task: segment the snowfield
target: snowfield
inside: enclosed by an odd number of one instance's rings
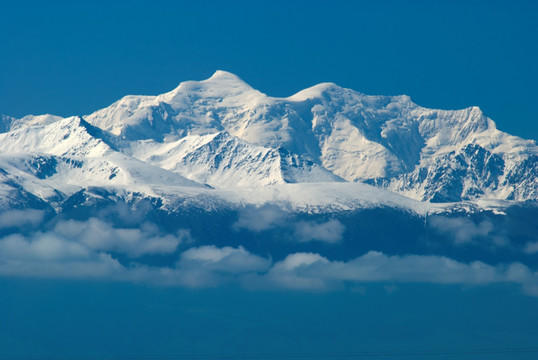
[[[156,96],[126,96],[110,106],[83,117],[29,116],[19,119],[2,115],[0,125],[0,175],[4,184],[0,193],[4,202],[13,200],[13,185],[19,191],[56,206],[73,194],[90,186],[119,189],[127,193],[138,193],[162,197],[165,203],[181,194],[202,194],[228,201],[253,201],[251,197],[268,201],[287,201],[298,206],[321,205],[346,208],[368,204],[388,204],[417,209],[439,206],[431,203],[514,201],[538,200],[538,148],[535,143],[502,132],[476,107],[453,111],[429,109],[418,106],[407,96],[369,96],[329,83],[316,85],[287,98],[270,97],[254,89],[230,72],[219,71],[205,81],[186,81],[170,92]]]

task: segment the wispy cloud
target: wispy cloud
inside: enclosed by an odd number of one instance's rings
[[[182,252],[174,266],[156,267],[134,262],[128,265],[122,265],[109,254],[94,249],[84,244],[49,233],[38,232],[29,238],[16,234],[0,239],[0,274],[5,276],[47,277],[116,280],[175,286],[198,287],[216,286],[234,281],[252,289],[279,289],[321,291],[342,288],[345,284],[356,285],[373,282],[390,283],[416,282],[424,283],[474,285],[485,285],[504,282],[520,284],[527,293],[538,297],[538,274],[521,263],[493,266],[479,261],[464,263],[440,256],[415,255],[393,256],[373,251],[349,261],[332,261],[322,255],[314,253],[292,253],[282,260],[274,263],[268,258],[254,254],[241,247],[222,247],[210,246],[194,247]]]
[[[405,282],[470,285],[484,285],[503,282],[516,283],[521,284],[527,293],[538,296],[538,274],[532,271],[527,267],[519,263],[515,263],[505,266],[493,266],[477,261],[469,263],[464,263],[440,256],[413,255],[401,256],[389,256],[379,252],[372,251],[351,261],[332,261],[318,254],[308,253],[301,253],[291,254],[281,261],[274,264],[267,274],[254,280],[250,285],[254,287],[265,286],[301,290],[328,290],[341,287],[346,283],[391,282]]]
[[[524,252],[528,254],[533,254],[538,252],[538,242],[530,242],[526,244],[524,248]]]
[[[167,254],[175,252],[179,244],[190,236],[187,231],[180,231],[176,234],[172,235],[161,235],[157,226],[150,223],[143,223],[137,228],[117,228],[106,222],[95,218],[91,218],[86,221],[76,221],[72,220],[59,222],[55,227],[53,232],[68,239],[76,239],[83,244],[94,250],[109,252],[119,252],[133,258],[148,254]]]
[[[6,276],[46,277],[51,278],[106,278],[116,276],[124,270],[117,260],[113,259],[109,254],[97,253],[82,244],[64,239],[53,234],[39,232],[28,238],[18,234],[8,236],[0,240],[0,274]]]
[[[278,228],[289,232],[289,238],[295,241],[302,242],[317,241],[329,243],[336,243],[341,240],[346,227],[338,220],[334,219],[326,221],[304,220],[294,220],[287,211],[279,207],[272,205],[264,205],[259,207],[253,206],[246,206],[240,213],[238,221],[232,225],[232,229],[239,230],[243,229],[255,232],[259,232]]]
[[[0,229],[5,228],[18,228],[30,226],[35,226],[41,223],[44,218],[45,212],[41,210],[29,209],[24,210],[11,210],[5,211],[0,213]]]
[[[174,234],[162,233],[154,223],[142,222],[136,227],[114,225],[102,219],[91,218],[85,221],[59,220],[52,226],[39,226],[40,230],[7,235],[0,239],[0,276],[15,276],[61,278],[98,279],[109,281],[125,281],[174,286],[205,287],[234,282],[252,289],[276,289],[324,291],[346,287],[359,289],[366,283],[377,282],[391,285],[408,282],[444,284],[485,285],[496,283],[513,283],[521,285],[526,293],[538,296],[538,274],[521,263],[492,265],[477,261],[466,263],[435,255],[390,255],[373,251],[347,261],[332,260],[316,252],[301,252],[291,253],[281,260],[274,262],[270,255],[260,256],[241,246],[195,246],[178,253],[178,245],[188,246],[194,242],[187,231],[182,230]],[[248,226],[252,231],[262,231],[273,226],[286,226],[297,242],[318,241],[335,243],[341,240],[346,228],[337,220],[292,222],[283,210],[267,207],[258,209],[258,213],[244,214],[236,224],[244,228]],[[489,236],[491,231],[488,225],[473,224],[466,221],[443,218],[434,222],[445,231],[454,231],[458,243],[465,243],[477,236]],[[44,216],[41,212],[3,212],[3,219],[10,224],[32,224],[37,227]],[[176,257],[176,261],[168,261],[166,265],[158,266],[143,262],[143,255],[156,255],[161,254]],[[528,243],[525,250],[528,254],[538,252],[537,243]],[[459,234],[458,225],[472,234]],[[122,263],[118,259],[118,254],[122,254]]]
[[[473,243],[473,241],[479,238],[487,238],[492,245],[501,246],[506,245],[507,241],[503,238],[495,233],[495,225],[489,220],[483,220],[478,223],[473,222],[471,219],[464,217],[451,218],[439,216],[432,216],[429,223],[436,232],[447,234],[451,237],[455,245],[461,245]]]
[[[253,206],[248,206],[241,211],[239,218],[232,226],[235,230],[244,229],[256,232],[272,229],[276,227],[285,225],[289,214],[281,208],[273,205],[264,205],[259,207]]]
[[[271,260],[250,253],[241,246],[237,248],[229,247],[220,248],[213,246],[204,246],[202,247],[192,248],[182,253],[179,260],[176,265],[176,276],[181,284],[193,287],[214,286],[224,282],[232,281],[248,273],[264,272],[268,270],[271,264]]]
[[[334,219],[329,221],[320,223],[312,221],[301,221],[295,224],[294,234],[294,238],[300,242],[317,241],[332,243],[339,242],[342,238],[345,228],[345,227],[339,220]]]

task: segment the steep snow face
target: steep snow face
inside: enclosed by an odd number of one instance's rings
[[[417,107],[406,97],[367,96],[351,90],[341,88],[328,82],[305,90],[289,98],[298,107],[306,107],[310,113],[313,134],[319,142],[321,151],[321,161],[323,166],[349,181],[362,181],[379,178],[388,178],[414,167],[418,160],[420,151],[424,144],[424,140],[418,130],[418,126],[407,115],[409,110]]]
[[[235,75],[218,70],[210,79],[198,82],[192,81],[184,82],[171,92],[157,96],[128,96],[110,106],[85,117],[86,121],[115,135],[124,140],[122,149],[125,153],[187,177],[217,187],[240,186],[263,186],[272,184],[292,182],[343,181],[340,177],[323,167],[319,162],[320,152],[318,141],[312,133],[310,126],[287,101],[270,98],[249,86]]]
[[[387,177],[389,173],[401,171],[401,166],[395,155],[388,149],[375,141],[369,140],[348,118],[337,116],[331,125],[330,133],[322,138],[321,145],[321,161],[324,166],[338,175],[350,181],[359,181],[364,179],[379,178]]]
[[[175,89],[170,92],[157,96],[127,96],[108,107],[85,117],[88,122],[115,135],[127,140],[134,140],[151,139],[162,142],[166,138],[171,137],[175,139],[192,134],[206,134],[223,130],[219,116],[223,108],[228,112],[238,111],[243,112],[267,99],[265,95],[253,89],[233,74],[217,71],[210,79],[198,82],[194,81],[183,82]]]
[[[505,166],[503,158],[477,145],[469,144],[463,148],[430,158],[428,165],[421,164],[412,172],[401,176],[390,184],[393,189],[404,193],[411,197],[436,202],[452,202],[459,201],[463,198],[471,199],[484,194],[492,195],[499,186],[501,177]]]
[[[90,186],[112,186],[121,187],[131,190],[143,189],[150,194],[152,186],[171,186],[204,187],[202,185],[184,178],[179,175],[137,160],[117,151],[112,143],[114,139],[108,134],[77,117],[64,118],[50,117],[37,119],[28,117],[20,120],[20,125],[14,130],[0,135],[0,168],[3,172],[5,183],[16,184],[25,191],[45,200],[56,200],[62,196]]]
[[[175,183],[194,187],[199,183],[208,184],[215,188],[261,187],[287,183],[328,182],[364,182],[377,185],[420,201],[445,202],[478,199],[538,200],[538,149],[535,143],[503,133],[476,107],[453,111],[429,109],[418,106],[407,96],[370,96],[329,83],[316,85],[287,98],[273,98],[255,90],[235,75],[219,70],[211,78],[203,81],[186,81],[168,93],[156,96],[127,96],[108,107],[83,117],[63,119],[48,115],[15,119],[5,116],[0,119],[0,152],[7,153],[43,154],[54,157],[60,169],[65,158],[83,160],[84,167],[103,168],[102,176],[96,175],[88,183],[140,186],[144,182],[166,186]],[[105,174],[111,175],[109,165],[95,166],[98,157],[123,170],[107,180]],[[73,174],[70,179],[83,182],[86,177]],[[49,178],[62,182],[59,171]]]
[[[0,134],[0,151],[3,153],[21,153],[38,152],[61,156],[96,157],[105,155],[111,151],[111,147],[102,140],[91,135],[88,130],[89,125],[83,120],[77,117],[64,118],[66,119],[56,118],[51,121],[39,122],[31,121],[25,126],[19,126],[14,130],[7,133]],[[20,120],[24,125],[24,118]]]
[[[282,148],[275,149],[252,144],[233,136],[226,132],[220,132],[213,134],[187,136],[175,141],[164,144],[152,141],[136,142],[131,144],[129,153],[145,162],[179,174],[189,179],[208,184],[214,187],[261,186],[285,183],[332,181],[344,181],[321,166],[314,163],[306,157],[294,154]]]

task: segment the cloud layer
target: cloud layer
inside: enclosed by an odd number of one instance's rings
[[[523,285],[526,292],[538,296],[538,275],[525,266],[519,263],[514,263],[507,266],[492,266],[479,261],[464,263],[440,256],[422,255],[390,256],[376,251],[371,251],[364,255],[346,262],[338,261],[332,261],[318,254],[310,253],[298,253],[289,255],[282,261],[275,263],[266,275],[261,278],[267,285],[292,289],[324,290],[341,287],[346,283],[391,282],[404,282],[473,285],[485,285],[495,283],[517,283]]]
[[[116,252],[121,253],[133,258],[148,254],[166,254],[173,253],[181,242],[189,237],[188,231],[181,231],[174,235],[161,235],[157,226],[150,223],[144,223],[138,228],[117,228],[106,222],[95,218],[91,218],[86,221],[76,221],[72,220],[59,222],[55,227],[53,233],[67,239],[76,239],[83,244],[94,250],[108,252]]]
[[[333,219],[326,221],[304,221],[306,220],[293,221],[290,214],[281,208],[273,205],[264,205],[259,207],[253,206],[247,206],[240,214],[238,221],[231,226],[236,230],[242,229],[254,232],[258,232],[280,228],[289,232],[289,238],[295,241],[302,242],[306,242],[315,241],[329,243],[336,243],[342,240],[345,229],[345,227],[338,219]]]
[[[28,209],[26,210],[13,210],[5,211],[0,213],[0,229],[7,228],[18,228],[30,226],[36,226],[42,222],[45,214],[43,210]]]
[[[180,230],[173,234],[163,233],[151,222],[142,222],[137,226],[116,226],[102,219],[92,218],[85,221],[61,220],[38,227],[44,216],[42,211],[17,211],[3,212],[0,216],[0,226],[11,229],[21,227],[30,228],[25,232],[19,231],[0,238],[0,276],[93,279],[136,282],[161,285],[193,287],[205,287],[236,283],[250,289],[278,289],[312,291],[326,291],[375,282],[388,284],[412,282],[419,283],[471,285],[480,286],[497,283],[520,284],[525,293],[538,296],[538,274],[525,265],[517,262],[493,265],[478,261],[462,262],[440,255],[391,255],[373,250],[346,261],[333,260],[317,252],[292,252],[275,261],[269,254],[259,255],[247,250],[248,246],[234,246],[198,245],[187,230]],[[286,227],[296,243],[316,241],[332,244],[331,249],[345,236],[345,226],[337,220],[319,221],[291,221],[287,213],[275,207],[262,207],[241,214],[238,221],[233,225],[236,229],[258,232],[277,227]],[[460,245],[473,241],[477,237],[490,235],[490,226],[484,223],[474,224],[464,219],[433,218],[432,225],[454,235],[454,242]],[[528,243],[524,250],[531,255],[538,252],[537,243]],[[165,265],[149,261],[147,257],[167,256]]]
[[[484,220],[478,223],[474,223],[471,219],[463,217],[452,218],[439,216],[432,216],[429,222],[432,228],[439,233],[449,235],[455,245],[473,244],[478,239],[487,239],[493,246],[502,246],[507,245],[507,241],[495,233],[495,225],[489,220]]]
[[[392,256],[373,251],[349,261],[332,261],[318,253],[294,253],[277,262],[251,253],[242,247],[224,247],[208,246],[192,247],[179,254],[177,262],[170,267],[156,267],[134,262],[127,265],[122,264],[110,254],[103,251],[100,246],[92,246],[50,234],[37,232],[30,239],[17,234],[0,239],[0,276],[14,276],[92,279],[139,282],[162,285],[194,287],[218,286],[225,283],[236,282],[250,289],[278,289],[324,291],[343,288],[348,284],[357,284],[377,282],[386,283],[414,282],[423,283],[473,285],[486,285],[496,283],[519,283],[527,294],[538,296],[538,275],[523,264],[517,263],[495,266],[479,262],[463,263],[445,257],[421,255]]]

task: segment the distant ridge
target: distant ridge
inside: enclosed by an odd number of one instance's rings
[[[176,194],[180,186],[187,193],[193,189],[217,189],[234,191],[237,187],[256,189],[290,183],[319,183],[320,192],[327,182],[364,182],[418,201],[435,202],[452,202],[484,200],[538,201],[538,148],[534,142],[504,133],[477,107],[451,111],[422,108],[406,96],[370,96],[330,83],[319,84],[286,98],[274,98],[255,90],[234,74],[219,70],[207,80],[182,82],[175,90],[156,96],[126,96],[108,107],[82,117],[30,116],[18,119],[2,115],[0,123],[0,165],[5,193],[17,188],[45,202],[67,196],[88,186],[109,187],[151,195]]]

